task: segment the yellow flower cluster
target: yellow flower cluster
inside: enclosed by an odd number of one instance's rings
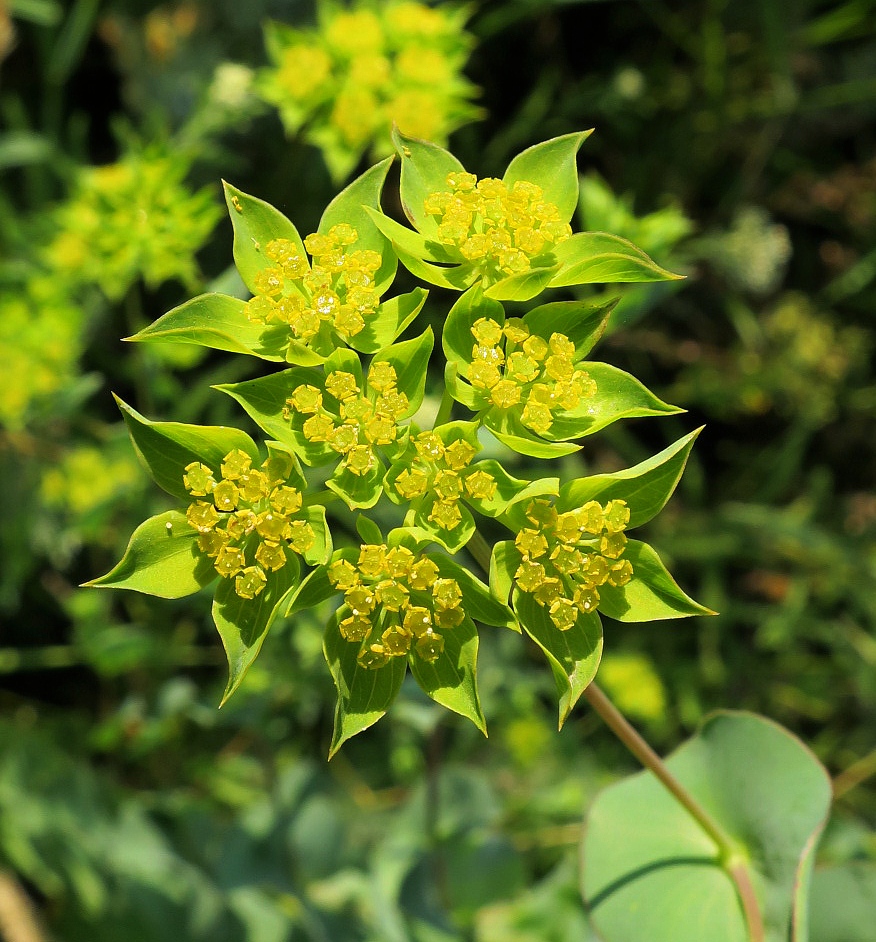
[[[379,153],[390,153],[389,130],[395,122],[405,134],[441,142],[460,124],[478,113],[468,102],[475,90],[461,74],[472,40],[463,30],[464,12],[459,8],[448,11],[415,2],[389,2],[374,5],[354,4],[352,9],[337,9],[325,18],[320,33],[287,34],[269,29],[268,44],[275,67],[262,74],[259,85],[265,98],[277,106],[287,131],[294,132],[308,124],[308,137],[323,149],[334,177],[345,176],[363,150],[376,142]]]
[[[195,255],[208,237],[221,213],[209,188],[193,194],[184,183],[189,167],[185,157],[131,153],[117,163],[87,168],[81,172],[74,197],[60,208],[57,215],[59,233],[46,250],[47,259],[53,267],[75,282],[96,284],[113,300],[120,299],[139,276],[152,288],[171,278],[179,278],[192,288],[199,282]]]
[[[510,275],[528,271],[534,259],[570,237],[572,233],[570,225],[562,220],[556,205],[546,200],[540,186],[524,181],[515,181],[510,188],[501,180],[490,178],[479,179],[471,173],[460,171],[448,173],[446,180],[447,190],[430,194],[424,201],[424,211],[438,221],[437,240],[443,244],[454,248],[482,274],[486,282],[492,283]]]
[[[327,234],[310,234],[303,243],[313,260],[312,266],[291,240],[275,239],[265,245],[265,255],[274,264],[257,273],[254,296],[246,305],[247,318],[252,322],[267,325],[284,324],[290,328],[296,340],[306,344],[316,337],[325,323],[345,340],[360,333],[365,327],[367,318],[375,313],[379,304],[379,296],[375,287],[375,273],[381,266],[381,256],[373,250],[351,248],[359,239],[357,230],[344,222],[331,228]]]
[[[611,500],[604,506],[594,500],[573,511],[559,514],[548,500],[534,500],[527,509],[526,516],[532,526],[521,530],[514,541],[523,558],[514,576],[515,584],[521,591],[532,594],[538,604],[548,609],[551,619],[558,629],[565,631],[574,625],[580,612],[586,614],[596,611],[599,603],[599,587],[606,584],[617,587],[627,584],[633,576],[632,563],[622,557],[627,541],[624,532],[630,518],[630,509],[624,500]]]
[[[437,565],[427,557],[418,558],[404,546],[389,548],[385,545],[366,544],[361,546],[357,564],[341,559],[328,566],[328,576],[333,585],[342,592],[350,614],[339,622],[340,632],[347,641],[363,644],[357,659],[363,667],[375,669],[384,666],[391,657],[404,656],[413,651],[426,662],[434,662],[444,649],[444,637],[439,631],[451,630],[463,621],[462,592],[455,579],[440,577]]]
[[[428,519],[441,529],[454,530],[463,519],[457,502],[466,494],[475,499],[490,500],[495,493],[497,485],[493,476],[482,469],[471,469],[470,463],[477,450],[462,438],[445,446],[437,434],[428,431],[419,434],[413,441],[417,458],[398,475],[393,486],[399,496],[409,501],[430,493],[436,494]]]
[[[343,465],[355,475],[362,476],[369,472],[378,461],[373,448],[392,444],[398,436],[398,421],[410,407],[408,397],[397,389],[397,375],[393,366],[384,360],[371,363],[367,378],[368,389],[378,392],[373,402],[359,387],[353,374],[343,371],[333,371],[326,376],[325,391],[339,402],[338,415],[324,408],[322,390],[310,384],[299,386],[287,400],[283,413],[286,420],[291,419],[294,412],[310,416],[303,422],[303,434],[307,440],[316,443],[326,443],[343,457]]]
[[[551,429],[554,411],[574,409],[597,393],[596,384],[587,372],[574,366],[575,346],[565,334],[553,332],[548,341],[531,333],[521,319],[511,318],[503,326],[489,318],[479,318],[470,329],[475,340],[467,378],[474,387],[488,391],[492,404],[501,409],[508,409],[523,403],[520,421],[535,433],[544,434]]]
[[[186,466],[183,480],[186,490],[194,497],[211,499],[192,501],[187,510],[188,523],[199,532],[198,547],[214,560],[215,569],[224,578],[234,578],[236,594],[245,599],[256,598],[264,589],[267,582],[266,572],[282,569],[288,561],[287,548],[301,555],[313,547],[316,537],[310,522],[293,518],[302,509],[302,495],[299,490],[286,484],[291,465],[276,455],[267,459],[259,469],[253,468],[251,458],[238,448],[225,455],[218,480],[209,467],[197,461]]]

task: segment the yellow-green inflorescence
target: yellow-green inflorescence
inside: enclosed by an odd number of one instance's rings
[[[297,518],[304,503],[299,489],[287,485],[290,463],[277,456],[270,457],[258,468],[254,468],[250,456],[238,449],[226,454],[218,475],[202,462],[193,462],[186,467],[183,481],[188,494],[196,498],[187,509],[187,521],[199,534],[197,542],[200,549],[214,560],[214,567],[222,578],[233,579],[237,595],[245,599],[253,599],[263,591],[267,583],[267,572],[281,570],[288,562],[287,550],[303,556],[314,544],[317,536],[308,520]]]
[[[497,483],[491,474],[470,464],[476,453],[476,448],[462,438],[445,445],[435,432],[427,431],[416,436],[413,441],[416,456],[394,481],[392,487],[403,500],[411,501],[430,493],[435,496],[427,519],[441,529],[453,530],[463,521],[458,502],[466,496],[479,500],[490,500],[495,494]]]
[[[539,434],[548,433],[554,421],[554,411],[576,409],[585,400],[595,396],[597,389],[595,382],[586,371],[575,365],[575,346],[565,334],[554,332],[547,341],[531,332],[521,319],[511,318],[503,326],[489,318],[479,318],[471,328],[474,341],[468,378],[473,387],[486,391],[492,404],[500,409],[509,409],[522,404],[521,420],[526,427]]]
[[[392,445],[399,435],[399,420],[409,408],[408,396],[397,389],[397,375],[394,367],[386,361],[373,361],[367,376],[368,389],[377,393],[372,399],[361,389],[352,373],[336,370],[325,376],[325,391],[339,403],[337,414],[325,408],[322,390],[312,385],[300,385],[286,402],[284,414],[287,419],[295,412],[308,416],[303,425],[303,436],[313,444],[325,443],[343,457],[343,466],[356,476],[364,476],[377,465],[376,447]]]
[[[404,546],[389,547],[379,544],[365,544],[360,547],[358,560],[355,564],[345,559],[336,560],[328,568],[329,579],[336,588],[344,593],[344,600],[350,614],[339,621],[340,634],[348,641],[362,645],[357,660],[364,667],[374,669],[384,666],[392,657],[401,657],[413,652],[426,662],[434,662],[444,650],[444,634],[459,625],[465,617],[462,607],[462,592],[456,580],[442,577],[435,562],[424,556],[419,557]]]
[[[303,243],[313,260],[312,265],[294,242],[286,239],[272,240],[265,245],[265,255],[273,264],[257,274],[254,297],[246,305],[247,319],[258,324],[288,326],[294,339],[307,346],[326,325],[346,342],[360,333],[377,310],[380,298],[375,286],[375,275],[382,262],[380,254],[370,249],[355,249],[359,236],[357,230],[344,222],[332,227],[327,234],[310,234]]]
[[[606,585],[618,587],[628,584],[634,573],[630,560],[622,558],[627,541],[624,531],[630,519],[630,509],[624,500],[610,500],[604,505],[592,500],[575,510],[558,514],[552,503],[546,500],[533,500],[526,509],[526,517],[531,526],[521,529],[514,543],[523,558],[514,576],[514,583],[520,591],[531,594],[537,603],[547,609],[553,623],[561,630],[569,630],[580,615],[596,612],[600,600],[599,587]]]
[[[503,278],[530,270],[533,259],[548,253],[557,245],[571,237],[572,231],[568,222],[563,220],[556,205],[545,199],[541,186],[519,179],[509,187],[503,181],[493,178],[477,179],[476,175],[463,171],[452,171],[446,178],[447,190],[430,194],[424,201],[424,209],[437,223],[437,241],[456,251],[482,274],[485,284],[495,283]]]

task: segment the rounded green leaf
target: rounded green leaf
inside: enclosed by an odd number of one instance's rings
[[[440,631],[445,644],[442,652],[434,662],[426,662],[415,653],[409,654],[408,658],[412,674],[423,691],[436,702],[472,721],[477,728],[486,735],[486,724],[481,708],[477,688],[477,668],[478,634],[472,619],[467,616],[460,624],[451,629]]]
[[[184,514],[177,511],[169,511],[148,519],[134,531],[121,561],[109,573],[83,584],[87,587],[127,589],[169,599],[181,598],[196,592],[214,580],[217,575],[210,559],[197,546],[197,532],[190,527]]]
[[[235,263],[242,278],[250,292],[255,293],[255,275],[272,264],[264,254],[266,243],[276,239],[288,239],[294,243],[302,257],[306,257],[302,240],[295,226],[285,215],[268,203],[256,197],[251,196],[223,181],[226,200],[234,231],[233,252]]]
[[[200,426],[171,422],[154,422],[147,419],[116,396],[117,401],[137,453],[145,463],[155,482],[173,496],[186,500],[191,498],[182,482],[186,465],[198,461],[217,471],[225,456],[237,448],[249,455],[253,462],[259,462],[260,458],[257,447],[250,437],[238,429],[221,426]]]
[[[225,649],[229,667],[229,678],[220,706],[226,702],[239,686],[246,672],[257,656],[272,624],[287,604],[288,597],[297,585],[300,577],[300,565],[295,554],[287,550],[287,563],[281,569],[267,574],[267,583],[263,591],[253,599],[245,599],[236,594],[234,579],[221,579],[216,591],[212,612],[214,621]]]
[[[245,312],[245,301],[221,294],[203,294],[173,309],[127,340],[136,341],[192,344],[225,351],[253,355],[267,360],[283,361],[290,331],[284,327],[267,327],[251,322]]]
[[[546,656],[554,677],[558,699],[558,727],[562,727],[575,704],[596,675],[603,648],[602,623],[596,613],[580,614],[574,625],[564,632],[556,627],[545,608],[539,605],[531,594],[513,589],[513,607],[522,628],[536,643]]]
[[[368,509],[376,504],[382,492],[385,467],[379,460],[375,460],[373,466],[363,475],[354,474],[343,464],[339,464],[333,475],[326,483],[326,487],[338,495],[347,505],[351,510],[360,509]]]
[[[449,530],[438,525],[429,518],[437,495],[432,492],[424,497],[416,500],[405,518],[405,525],[429,533],[433,541],[444,547],[450,554],[456,554],[470,539],[476,528],[474,520],[469,510],[461,503],[457,504],[461,519],[455,528]]]
[[[694,442],[701,431],[702,427],[685,436],[652,457],[631,468],[616,473],[595,475],[569,482],[560,489],[557,505],[558,512],[565,512],[582,506],[590,500],[596,500],[604,504],[612,500],[624,500],[630,508],[630,519],[628,529],[640,526],[655,517],[663,508],[678,484]]]
[[[334,614],[326,626],[323,645],[324,655],[338,693],[333,734],[329,754],[329,759],[335,754],[344,742],[371,726],[384,715],[400,691],[407,667],[407,660],[403,657],[391,657],[385,666],[375,669],[365,669],[356,660],[361,646],[347,641],[340,635],[338,614]]]
[[[713,611],[699,604],[683,592],[666,569],[656,552],[649,544],[629,539],[622,557],[630,561],[633,568],[633,579],[623,587],[617,587],[606,584],[599,589],[600,597],[599,610],[609,617],[626,622],[641,622],[699,615],[714,615]]]
[[[502,179],[509,187],[519,180],[537,184],[542,188],[545,200],[557,206],[561,219],[567,221],[571,219],[578,202],[579,178],[577,168],[577,153],[584,141],[594,130],[589,130],[565,135],[531,146],[512,159]]]
[[[827,865],[816,868],[812,877],[811,900],[809,924],[811,942],[876,942],[876,862],[862,860],[839,864]]]
[[[587,816],[583,852],[583,894],[598,933],[608,942],[750,942],[735,885],[721,865],[717,847],[700,826],[650,772],[641,772],[599,793]],[[665,762],[674,775],[735,842],[746,862],[759,900],[768,942],[805,942],[792,924],[797,898],[807,894],[807,881],[799,879],[811,846],[825,822],[831,799],[830,781],[821,765],[799,740],[773,722],[751,714],[727,712],[709,717],[700,731]]]

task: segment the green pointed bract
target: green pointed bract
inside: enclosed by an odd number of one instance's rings
[[[234,579],[222,579],[217,587],[213,605],[213,618],[225,649],[229,667],[229,679],[222,700],[222,704],[236,691],[259,652],[270,628],[277,617],[281,615],[288,603],[288,597],[298,584],[300,573],[300,566],[294,553],[287,552],[287,562],[280,570],[268,573],[265,588],[253,599],[244,599],[236,593]]]
[[[497,542],[493,548],[490,562],[489,581],[490,589],[495,598],[507,605],[512,591],[514,576],[521,561],[521,556],[512,540]]]
[[[377,313],[368,319],[362,331],[349,339],[349,345],[360,353],[371,354],[395,341],[413,321],[422,309],[428,295],[427,291],[420,287],[406,294],[389,299],[378,306]]]
[[[262,430],[293,450],[306,465],[320,465],[330,461],[335,453],[324,443],[315,443],[305,438],[302,429],[307,416],[291,410],[287,419],[284,414],[287,400],[299,386],[312,385],[324,392],[324,372],[311,369],[296,367],[256,379],[234,384],[224,384],[213,387],[235,399]]]
[[[578,301],[553,302],[541,305],[527,312],[522,319],[531,333],[541,337],[547,341],[556,332],[563,334],[575,345],[575,354],[572,361],[578,363],[588,354],[603,335],[612,311],[617,303],[617,298],[602,302]]]
[[[326,376],[333,372],[337,371],[350,373],[355,377],[357,386],[361,389],[363,385],[363,372],[361,360],[357,354],[351,350],[340,347],[332,352],[324,363],[324,372]]]
[[[558,724],[561,729],[572,709],[596,675],[603,648],[602,624],[597,613],[586,614],[580,613],[574,625],[565,631],[558,630],[544,608],[529,594],[514,589],[513,596],[513,607],[522,628],[532,638],[545,654],[553,674],[558,698]]]
[[[284,615],[289,616],[298,612],[315,608],[334,596],[338,594],[338,590],[329,579],[326,565],[320,565],[303,579],[297,588],[295,588],[286,600],[287,607]],[[332,560],[343,557],[337,552],[332,555]]]
[[[383,263],[375,275],[375,287],[379,295],[387,289],[394,279],[397,267],[397,261],[390,242],[380,231],[373,221],[369,211],[379,210],[382,190],[393,158],[389,157],[375,165],[351,183],[334,198],[323,213],[317,232],[325,235],[334,225],[345,224],[352,226],[359,235],[354,248],[373,250],[382,256]]]
[[[373,725],[384,715],[396,698],[401,688],[407,668],[407,659],[402,657],[390,658],[384,667],[365,669],[358,662],[359,645],[347,641],[340,634],[337,614],[330,618],[325,631],[323,645],[324,655],[336,687],[338,696],[335,712],[334,728],[329,753],[330,759],[347,740]]]
[[[396,372],[398,390],[407,396],[410,404],[408,409],[402,414],[401,418],[409,418],[418,410],[423,400],[429,361],[434,344],[434,337],[430,326],[423,333],[414,339],[397,343],[384,348],[375,353],[372,363],[384,361],[392,365]]]
[[[314,542],[302,555],[305,561],[312,566],[320,566],[326,564],[332,553],[332,536],[327,524],[325,508],[319,505],[313,505],[302,509],[298,518],[305,520],[312,528],[315,538]]]
[[[203,294],[173,309],[150,325],[128,339],[132,341],[191,344],[229,352],[247,354],[271,361],[285,360],[289,331],[283,326],[269,327],[251,322],[246,314],[244,300],[220,294]]]
[[[460,161],[446,150],[434,144],[404,135],[396,128],[393,132],[393,140],[401,159],[400,195],[404,212],[414,226],[428,237],[436,235],[437,225],[432,218],[425,213],[423,207],[426,197],[432,193],[445,190],[447,173],[465,169]]]
[[[429,263],[446,264],[458,264],[460,260],[450,253],[441,243],[429,238],[420,231],[405,226],[388,216],[375,210],[370,210],[369,215],[374,225],[392,244],[396,250],[404,252],[406,256],[413,257]]]
[[[375,458],[372,467],[363,474],[356,474],[340,463],[332,476],[326,483],[326,487],[338,495],[351,510],[372,508],[378,501],[383,490],[383,479],[386,468],[379,459]]]
[[[489,286],[484,292],[486,297],[499,301],[512,301],[521,302],[530,300],[536,297],[550,285],[558,270],[557,265],[534,267],[527,271],[511,275]]]
[[[666,569],[656,552],[649,544],[629,539],[622,556],[632,564],[633,576],[630,582],[620,588],[608,584],[600,587],[599,610],[610,617],[627,622],[643,622],[698,615],[710,615],[716,613],[696,602],[683,592]]]
[[[582,506],[590,500],[596,500],[604,504],[611,500],[624,500],[630,508],[629,530],[649,521],[661,511],[674,491],[680,479],[694,443],[702,427],[680,439],[656,455],[631,468],[611,474],[594,475],[569,482],[560,489],[556,507],[560,513]]]
[[[582,892],[595,928],[605,942],[749,942],[750,938],[738,892],[712,838],[651,772],[642,771],[601,791],[587,813],[582,852]],[[813,848],[824,826],[831,803],[831,780],[814,755],[793,735],[769,720],[744,712],[720,712],[706,719],[700,731],[665,760],[669,771],[718,824],[738,850],[734,862],[747,868],[762,913],[766,940],[804,942],[806,935],[798,917],[808,909],[809,875]]]
[[[467,378],[472,356],[472,350],[474,343],[472,328],[475,322],[482,318],[493,320],[501,326],[505,323],[505,310],[499,302],[485,296],[483,290],[478,286],[469,289],[455,302],[446,318],[442,332],[442,345],[447,362],[455,365],[459,376]],[[475,394],[484,395],[478,389]]]
[[[190,499],[183,481],[186,466],[194,462],[201,462],[214,470],[218,469],[226,455],[237,449],[243,451],[256,463],[260,462],[258,449],[250,437],[238,429],[221,426],[201,426],[170,422],[152,422],[115,396],[136,450],[146,465],[155,482],[169,493],[181,499]]]
[[[209,558],[199,551],[197,544],[197,532],[190,527],[184,514],[177,511],[169,511],[148,519],[135,530],[120,562],[105,575],[84,584],[88,587],[115,588],[131,590],[169,599],[181,598],[193,594],[216,579],[216,572]]]
[[[544,200],[556,205],[562,220],[570,220],[578,204],[579,178],[577,167],[577,154],[584,141],[593,133],[593,128],[585,131],[564,135],[531,146],[512,159],[502,179],[509,187],[518,180],[533,183],[542,188]]]
[[[509,410],[500,410],[492,407],[484,416],[484,424],[494,437],[515,452],[535,458],[553,458],[572,454],[580,450],[581,446],[573,443],[548,441],[532,432],[523,425],[518,416],[517,409]]]
[[[508,605],[496,598],[487,586],[469,572],[447,557],[437,554],[426,554],[437,566],[442,577],[452,578],[456,580],[463,594],[463,608],[468,616],[477,622],[498,627],[505,627],[519,632],[517,621]]]
[[[650,282],[678,280],[684,277],[666,270],[659,266],[644,252],[626,239],[606,233],[587,232],[574,235],[555,249],[558,269],[549,284],[552,288],[586,284],[605,284]]]
[[[356,529],[363,542],[367,544],[379,545],[384,543],[384,539],[380,529],[376,522],[362,514],[356,516]]]
[[[457,504],[460,516],[459,521],[455,527],[451,529],[444,528],[429,518],[436,499],[434,493],[429,493],[424,498],[419,498],[412,503],[411,509],[405,517],[405,524],[431,534],[432,539],[452,554],[457,553],[470,539],[476,528],[475,522],[470,512],[461,502]]]
[[[294,243],[302,257],[306,257],[302,239],[293,223],[281,212],[265,201],[249,195],[227,183],[224,183],[226,201],[234,232],[233,253],[236,266],[245,284],[252,294],[256,294],[256,275],[272,264],[264,254],[266,244],[277,239],[286,239]]]
[[[486,724],[480,704],[477,687],[477,666],[478,640],[477,630],[471,618],[466,617],[461,623],[443,634],[444,648],[434,662],[427,662],[414,655],[409,657],[411,672],[421,689],[435,702],[472,721],[477,728],[486,735]]]

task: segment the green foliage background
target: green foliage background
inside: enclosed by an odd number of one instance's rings
[[[358,940],[520,942],[589,938],[577,884],[582,811],[600,787],[634,770],[629,759],[585,709],[556,733],[552,682],[535,653],[501,632],[482,634],[481,695],[492,725],[489,742],[406,685],[394,714],[326,763],[334,692],[320,652],[325,611],[309,609],[276,626],[237,695],[217,712],[225,681],[224,654],[210,622],[209,597],[157,602],[134,594],[79,591],[74,586],[111,566],[140,520],[170,507],[138,468],[109,390],[152,417],[213,425],[240,421],[231,401],[208,388],[258,375],[245,357],[120,342],[199,290],[236,291],[218,179],[269,200],[310,232],[337,189],[318,149],[286,134],[277,113],[250,90],[251,71],[267,65],[261,26],[268,17],[302,27],[314,22],[311,5],[287,0],[157,5],[146,0],[10,0],[0,11],[0,527],[0,869],[28,894],[51,935],[66,939]],[[798,733],[839,780],[841,795],[821,848],[814,895],[812,942],[867,940],[865,916],[838,936],[837,898],[873,903],[876,789],[865,777],[876,728],[876,523],[872,314],[876,300],[875,3],[690,0],[672,6],[653,0],[486,0],[471,7],[468,29],[476,40],[465,73],[481,90],[483,118],[454,132],[451,149],[479,176],[501,173],[510,157],[533,142],[595,125],[578,161],[583,178],[578,224],[626,236],[687,281],[625,289],[600,355],[690,414],[612,428],[551,468],[567,479],[632,465],[705,423],[678,494],[646,532],[683,586],[721,616],[640,626],[608,622],[600,681],[663,753],[675,747],[715,707],[755,709]],[[116,210],[106,216],[87,185],[94,168],[118,162]],[[171,224],[140,239],[137,200],[151,192]],[[436,330],[449,304],[440,295],[426,302]],[[539,474],[520,457],[512,472]]]

